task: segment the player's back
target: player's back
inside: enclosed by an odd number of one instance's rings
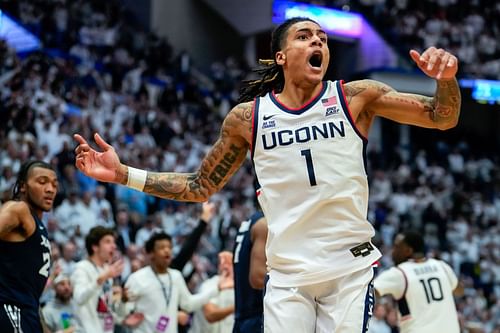
[[[398,268],[404,274],[406,281],[406,290],[402,298],[398,301],[399,311],[401,316],[400,321],[401,333],[418,333],[422,332],[429,333],[459,333],[459,326],[456,308],[452,291],[456,288],[458,281],[450,266],[441,260],[429,259],[423,262],[408,261],[399,265]]]

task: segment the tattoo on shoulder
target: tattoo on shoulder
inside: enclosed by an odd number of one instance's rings
[[[367,88],[366,86],[360,83],[352,83],[344,85],[344,90],[346,97],[348,103],[350,103],[352,99],[352,98],[366,90]]]
[[[251,102],[242,103],[236,106],[226,119],[226,126],[230,126],[230,127],[239,125],[244,124],[244,128],[246,128],[251,134],[252,128],[253,106],[253,101]]]
[[[345,85],[344,88],[346,96],[348,102],[351,102],[352,98],[362,93],[367,90],[374,91],[379,95],[384,95],[394,90],[384,83],[372,80],[361,80],[359,81],[355,81]]]

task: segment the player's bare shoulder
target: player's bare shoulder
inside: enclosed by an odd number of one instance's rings
[[[229,112],[224,121],[223,129],[226,133],[223,134],[234,136],[241,136],[249,143],[251,142],[253,111],[254,103],[255,102],[251,101],[238,104]]]
[[[30,213],[30,209],[28,204],[24,201],[19,201],[11,200],[3,204],[0,208],[0,214],[13,214],[21,216],[22,215],[29,215]]]
[[[0,207],[0,239],[9,240],[9,235],[12,231],[21,227],[22,230],[26,229],[27,224],[31,222],[31,217],[30,209],[27,203],[23,201],[8,201]]]
[[[344,90],[346,97],[347,101],[349,104],[355,99],[361,99],[366,102],[370,101],[394,90],[393,88],[384,83],[378,81],[367,79],[362,80],[358,80],[349,82],[344,84]]]

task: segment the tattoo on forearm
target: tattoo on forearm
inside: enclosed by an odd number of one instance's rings
[[[242,150],[234,145],[231,145],[230,148],[231,151],[223,155],[223,157],[213,169],[209,176],[210,181],[215,185],[219,185],[222,180],[226,176],[237,159],[237,158],[241,151]]]
[[[461,97],[459,87],[457,82],[454,78],[453,80],[439,81],[437,83],[437,89],[435,97],[435,111],[434,120],[438,122],[446,122],[450,121],[450,118],[454,118],[454,120],[458,120],[459,114],[460,113]]]
[[[226,118],[222,127],[220,136],[218,140],[203,160],[200,168],[197,173],[162,173],[148,172],[144,189],[144,192],[160,197],[170,199],[182,201],[205,201],[213,193],[220,189],[228,179],[238,168],[242,164],[245,159],[252,128],[252,103],[243,103],[233,110]],[[242,139],[239,135],[242,130],[246,131],[248,127],[248,132]]]
[[[180,195],[186,190],[187,180],[191,175],[188,176],[175,173],[167,173],[165,174],[153,172],[148,172],[144,189],[144,192],[158,196],[166,198],[175,199],[180,199]]]

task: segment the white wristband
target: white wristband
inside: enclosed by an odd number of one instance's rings
[[[129,187],[135,189],[139,191],[143,191],[146,181],[147,175],[147,171],[131,167],[128,167],[128,174],[127,187]]]

